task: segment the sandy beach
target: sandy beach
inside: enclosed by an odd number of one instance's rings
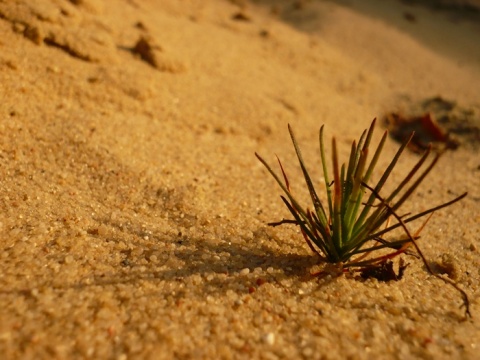
[[[7,359],[479,359],[480,345],[480,1],[427,1],[369,0],[251,0],[69,0],[0,0],[0,247],[0,358]],[[256,151],[277,170],[275,154],[282,160],[294,193],[307,205],[308,195],[286,125],[292,126],[321,199],[326,200],[318,144],[318,131],[323,124],[328,146],[335,135],[341,162],[347,162],[351,144],[376,117],[375,145],[387,127],[386,118],[393,113],[401,117],[420,116],[429,112],[454,142],[418,190],[401,208],[402,214],[419,212],[468,192],[468,197],[434,214],[417,241],[433,269],[454,281],[469,295],[471,318],[466,318],[460,293],[428,272],[420,258],[405,253],[393,259],[396,270],[401,259],[409,264],[401,280],[385,282],[356,275],[313,277],[310,273],[324,265],[307,245],[295,225],[272,227],[266,224],[292,217],[280,198],[282,191],[255,156]],[[384,191],[394,189],[419,158],[418,152],[405,151]],[[373,178],[379,178],[401,144],[389,136]],[[423,224],[421,219],[408,225],[412,232]],[[399,230],[390,236],[404,236]]]

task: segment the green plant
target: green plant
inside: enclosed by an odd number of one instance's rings
[[[275,179],[286,195],[281,197],[294,219],[271,223],[272,226],[291,223],[299,226],[308,246],[326,262],[336,264],[344,272],[351,268],[360,270],[383,265],[388,260],[406,251],[409,246],[413,245],[424,262],[427,269],[430,273],[449,283],[462,293],[467,315],[470,315],[468,297],[455,283],[433,272],[417,244],[418,234],[424,227],[429,217],[413,236],[408,229],[406,224],[443,208],[449,206],[465,197],[467,192],[452,200],[416,214],[398,215],[398,210],[415,191],[439,160],[441,154],[436,154],[431,161],[427,163],[431,150],[427,150],[395,189],[386,197],[379,195],[403,152],[412,138],[413,134],[402,144],[381,177],[373,186],[368,185],[381,153],[387,136],[385,132],[369,161],[370,145],[375,125],[375,119],[369,129],[363,132],[358,142],[353,141],[348,163],[339,165],[335,138],[332,139],[333,178],[328,173],[322,126],[319,135],[320,151],[327,201],[324,205],[319,197],[308,172],[292,129],[288,126],[290,134],[313,205],[313,210],[302,207],[292,194],[288,178],[279,159],[278,160],[283,177],[283,182],[263,158],[255,154]],[[407,237],[394,240],[386,240],[383,236],[397,228],[403,228]],[[382,249],[391,249],[390,253],[374,256],[370,254]],[[388,220],[392,217],[396,219],[396,223],[388,226]]]

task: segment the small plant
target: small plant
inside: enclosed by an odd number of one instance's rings
[[[285,224],[294,224],[300,227],[303,236],[311,250],[319,255],[325,262],[333,264],[342,272],[353,270],[362,271],[385,268],[387,261],[405,252],[409,246],[413,245],[430,273],[448,283],[462,294],[467,316],[470,316],[468,296],[452,281],[433,272],[417,244],[418,236],[433,212],[451,205],[465,197],[467,192],[452,200],[416,214],[398,215],[398,210],[423,181],[437,162],[441,154],[436,154],[430,162],[426,163],[432,149],[428,148],[415,165],[395,189],[386,197],[379,195],[403,152],[412,138],[413,134],[402,144],[378,181],[373,186],[368,185],[386,140],[387,132],[385,132],[369,161],[371,139],[375,125],[375,119],[369,129],[363,132],[358,142],[353,141],[348,163],[339,165],[335,138],[332,139],[333,178],[328,173],[322,126],[319,135],[320,151],[327,201],[324,205],[318,195],[306,167],[292,129],[288,126],[290,134],[313,205],[313,210],[302,207],[292,194],[288,178],[279,159],[278,160],[283,177],[283,182],[263,158],[255,154],[275,179],[287,196],[280,196],[294,218],[268,224],[274,226]],[[405,224],[427,215],[431,215],[413,235]],[[383,237],[396,228],[403,228],[407,237],[389,241]],[[389,253],[376,256],[372,254],[381,249],[392,249]],[[397,220],[391,226],[388,220],[392,217]]]

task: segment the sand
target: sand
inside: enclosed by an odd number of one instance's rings
[[[308,1],[42,0],[0,0],[0,191],[0,352],[2,359],[229,359],[252,358],[267,359],[478,358],[480,347],[480,212],[479,128],[480,124],[480,25],[476,0],[438,9],[396,1]],[[271,228],[266,224],[290,216],[280,198],[281,190],[253,154],[257,151],[272,165],[276,154],[282,159],[295,192],[305,199],[306,193],[287,130],[288,122],[294,129],[313,178],[321,179],[317,130],[324,123],[327,138],[336,137],[341,159],[346,162],[350,144],[376,116],[379,120],[373,142],[381,138],[384,114],[413,109],[432,97],[453,104],[459,116],[456,126],[470,125],[457,135],[462,143],[456,151],[447,151],[417,193],[402,208],[403,213],[420,211],[468,191],[467,199],[435,214],[421,234],[420,245],[431,264],[448,264],[448,273],[470,297],[472,319],[465,320],[461,297],[454,289],[428,273],[418,257],[401,255],[410,264],[400,281],[361,280],[356,276],[312,278],[309,271],[322,266],[294,225]],[[389,186],[393,189],[419,156],[409,151],[401,160]],[[400,144],[389,137],[375,177],[379,177]],[[412,232],[422,223],[411,224]]]

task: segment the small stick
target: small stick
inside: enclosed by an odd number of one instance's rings
[[[277,222],[273,222],[267,223],[268,226],[275,227],[285,224],[294,224],[298,225],[298,222],[296,220],[292,219],[282,219],[282,220]]]

